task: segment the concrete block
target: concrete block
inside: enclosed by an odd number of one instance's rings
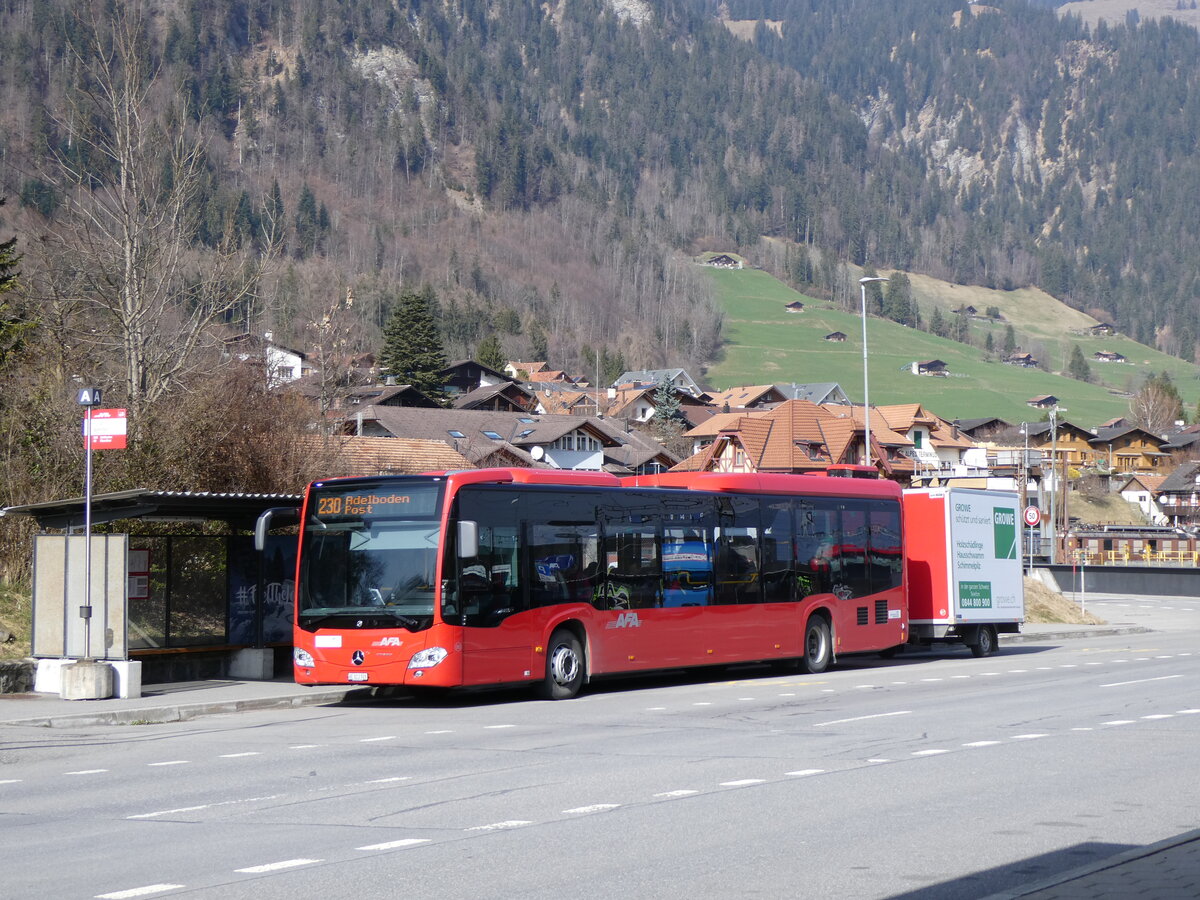
[[[61,671],[64,666],[75,663],[73,659],[65,658],[56,659],[38,659],[34,683],[34,692],[61,694]]]
[[[134,699],[142,697],[142,661],[118,660],[109,663],[113,671],[114,681],[114,696],[123,699]]]
[[[274,651],[270,648],[243,648],[234,652],[229,662],[229,677],[242,680],[258,680],[267,681],[272,680],[274,672]]]
[[[61,698],[69,700],[107,699],[113,696],[113,670],[111,665],[105,661],[89,660],[80,660],[61,668]]]

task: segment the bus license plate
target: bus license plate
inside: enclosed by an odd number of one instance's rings
[[[353,672],[347,674],[348,681],[353,682],[364,682],[368,681],[368,673],[364,672]]]

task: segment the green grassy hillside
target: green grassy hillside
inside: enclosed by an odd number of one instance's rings
[[[1128,398],[1121,393],[1137,387],[1148,373],[1169,370],[1186,402],[1193,403],[1198,390],[1196,367],[1121,337],[1099,339],[1069,333],[1095,322],[1037,290],[1005,292],[955,286],[912,275],[913,293],[927,320],[935,303],[947,310],[970,304],[981,310],[997,305],[1006,321],[992,325],[977,323],[975,329],[994,328],[997,347],[1002,343],[1004,326],[1010,322],[1023,340],[1038,341],[1051,356],[1047,364],[1060,369],[1075,340],[1088,358],[1097,348],[1120,352],[1130,359],[1130,364],[1089,363],[1098,384],[1089,384],[1036,369],[1022,369],[984,358],[983,350],[875,318],[868,320],[870,398],[873,404],[920,402],[939,415],[951,419],[995,415],[1012,422],[1037,421],[1045,414],[1025,404],[1034,395],[1052,394],[1060,398],[1064,418],[1088,427],[1128,413]],[[707,380],[715,389],[776,382],[838,382],[854,400],[862,401],[862,371],[861,317],[798,293],[761,270],[710,270],[725,314],[725,356],[707,371]],[[937,358],[947,363],[951,376],[943,378],[911,375],[910,362]],[[827,342],[822,337],[837,330],[848,335],[844,343]],[[785,305],[798,299],[806,305],[802,313],[787,313]]]

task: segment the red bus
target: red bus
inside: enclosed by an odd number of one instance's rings
[[[888,650],[907,642],[907,602],[902,569],[900,488],[892,482],[803,475],[688,473],[620,479],[607,474],[523,469],[486,469],[449,473],[326,480],[308,486],[302,511],[295,600],[294,667],[298,683],[428,686],[442,688],[529,682],[547,699],[571,698],[593,676],[756,661],[786,661],[820,673],[841,653]]]

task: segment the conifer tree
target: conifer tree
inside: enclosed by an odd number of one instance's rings
[[[1078,344],[1073,344],[1070,358],[1068,366],[1068,372],[1072,378],[1087,382],[1091,381],[1091,374],[1090,367],[1085,358]]]
[[[474,359],[481,364],[497,371],[502,371],[507,359],[502,345],[495,333],[489,333],[477,346]]]
[[[380,364],[388,375],[395,377],[397,383],[410,384],[435,399],[445,399],[440,373],[447,365],[445,354],[436,322],[435,306],[436,298],[431,287],[427,286],[420,292],[408,291],[402,294],[384,329],[384,342],[380,357]]]

